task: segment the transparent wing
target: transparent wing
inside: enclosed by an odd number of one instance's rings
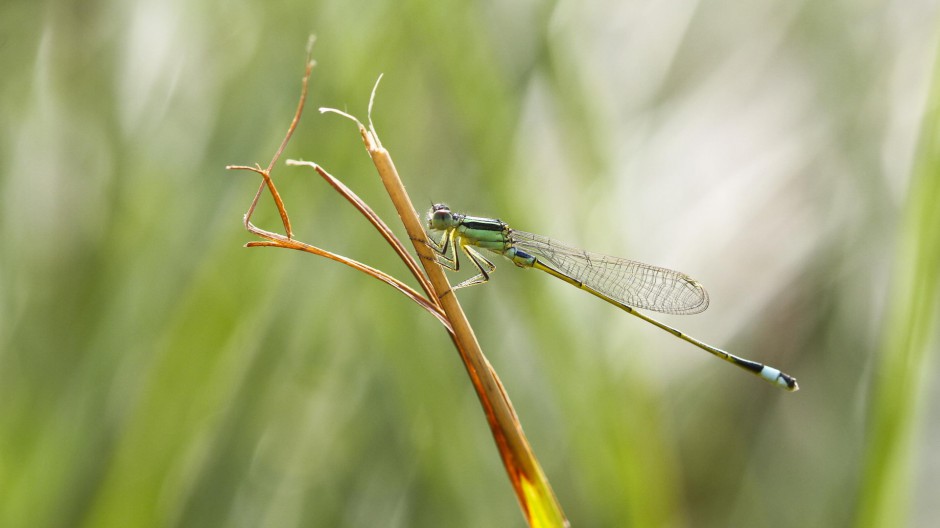
[[[709,301],[707,293],[699,283],[683,273],[621,258],[588,252],[566,246],[546,237],[521,231],[512,230],[510,236],[516,248],[530,254],[546,265],[617,301],[632,307],[672,314],[692,314],[702,312],[707,308]]]

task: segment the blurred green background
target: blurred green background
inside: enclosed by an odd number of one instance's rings
[[[0,200],[0,527],[249,526],[521,526],[525,525],[465,371],[440,323],[385,285],[335,263],[296,252],[241,248],[251,237],[240,225],[259,178],[222,169],[227,164],[267,164],[296,105],[307,34],[318,34],[308,111],[285,157],[314,160],[347,183],[393,225],[396,218],[351,123],[314,110],[327,105],[363,116],[372,83],[384,71],[373,118],[417,205],[439,201],[590,249],[682,270],[707,285],[712,307],[700,316],[662,318],[700,339],[796,375],[803,390],[787,395],[561,282],[502,263],[489,285],[459,292],[466,312],[518,410],[530,440],[573,526],[926,526],[935,522],[940,484],[937,290],[940,165],[937,150],[936,1],[466,2],[452,0],[259,2],[56,1],[7,0],[0,5]],[[309,170],[280,165],[274,173],[299,238],[406,278],[404,267],[364,220]],[[255,223],[280,231],[276,214],[266,198]]]

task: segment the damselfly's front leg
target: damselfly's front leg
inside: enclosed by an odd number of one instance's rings
[[[456,285],[453,289],[457,289],[478,284],[483,284],[489,280],[489,274],[495,270],[495,265],[470,246],[461,242],[457,238],[455,229],[446,232],[439,242],[428,236],[428,244],[437,254],[439,264],[452,271],[459,271],[460,267],[459,256],[457,249],[458,245],[480,273]]]
[[[461,244],[461,248],[480,273],[477,275],[460,283],[453,287],[454,290],[469,286],[486,283],[489,279],[489,273],[491,273],[496,269],[495,265],[470,246],[465,244]]]
[[[459,262],[456,250],[455,234],[455,230],[447,230],[444,234],[439,242],[434,240],[429,234],[427,238],[427,244],[434,250],[437,255],[437,262],[444,267],[455,272],[459,270]]]

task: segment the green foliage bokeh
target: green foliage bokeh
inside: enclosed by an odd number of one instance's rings
[[[591,249],[682,270],[708,286],[712,307],[702,316],[662,318],[695,337],[794,374],[803,390],[787,395],[558,281],[501,262],[490,284],[458,293],[483,346],[516,406],[532,446],[574,526],[819,526],[927,524],[940,477],[930,443],[940,423],[937,377],[937,157],[936,2],[633,2],[310,1],[306,2],[12,1],[0,5],[0,131],[0,526],[436,526],[523,526],[521,515],[465,372],[440,323],[385,285],[331,262],[296,252],[241,247],[250,237],[240,224],[259,179],[222,169],[228,164],[268,163],[296,106],[307,34],[318,35],[307,113],[284,157],[314,160],[355,190],[394,227],[395,216],[351,123],[315,109],[330,106],[363,116],[374,80],[384,72],[372,117],[417,206],[439,202]],[[309,170],[279,165],[274,171],[298,238],[406,278],[405,268],[363,219]],[[276,231],[279,218],[265,195],[255,223]]]

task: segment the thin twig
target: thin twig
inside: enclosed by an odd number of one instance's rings
[[[302,166],[310,166],[330,185],[353,205],[362,215],[366,217],[392,247],[412,274],[418,281],[432,303],[439,306],[431,284],[419,268],[415,260],[407,251],[388,226],[363,200],[344,184],[326,171],[316,163],[307,161],[287,160],[287,165]]]
[[[295,130],[301,117],[307,96],[309,79],[316,62],[311,57],[313,44],[315,43],[315,36],[311,35],[308,39],[305,62],[305,72],[302,78],[302,85],[300,98],[293,118],[284,138],[269,163],[267,169],[261,169],[259,165],[254,167],[240,166],[227,166],[226,168],[232,170],[250,170],[258,173],[264,178],[258,189],[244,218],[245,227],[247,227],[261,194],[266,186],[270,190],[284,227],[287,238],[293,238],[293,234],[286,208],[270,176],[271,171],[285,149]]]
[[[301,93],[295,113],[286,134],[267,167],[263,169],[259,166],[230,165],[225,168],[232,170],[247,170],[261,175],[262,182],[242,220],[247,231],[268,240],[267,242],[249,242],[246,247],[278,247],[303,251],[322,256],[347,265],[365,273],[393,287],[431,313],[452,333],[451,325],[444,315],[437,299],[433,296],[431,287],[426,278],[420,272],[417,265],[384,223],[378,217],[371,208],[350,190],[333,177],[315,165],[317,172],[369,219],[373,223],[399,255],[427,293],[427,298],[395,278],[381,271],[351,259],[296,240],[294,238],[286,208],[271,177],[271,173],[277,161],[283,153],[298,125],[305,105],[309,81],[315,61],[311,59],[312,46],[315,39],[312,35],[308,41],[304,75],[302,79]],[[269,189],[282,221],[286,236],[261,229],[253,225],[250,221],[265,187]]]
[[[274,185],[270,174],[270,170],[262,169],[257,165],[253,167],[247,166],[230,165],[225,168],[231,170],[246,170],[258,173],[262,176],[263,180],[250,205],[248,210],[243,218],[243,222],[246,229],[248,229],[250,219],[266,186],[270,190],[280,215],[288,237],[292,239],[292,235],[289,218],[279,193]]]
[[[248,223],[248,230],[260,237],[267,239],[267,241],[255,241],[246,243],[246,247],[276,247],[303,251],[330,259],[341,263],[363,272],[391,286],[405,295],[433,315],[452,333],[452,328],[441,308],[425,298],[419,293],[395,278],[381,271],[360,262],[296,240],[288,238],[282,235],[264,230]]]

